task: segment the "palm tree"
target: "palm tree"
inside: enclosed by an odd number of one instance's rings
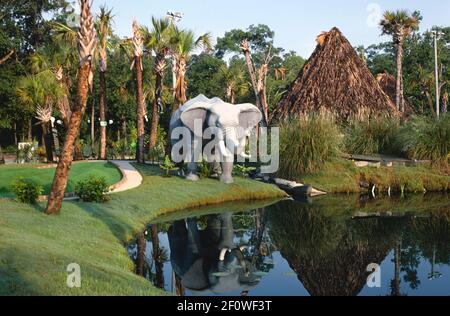
[[[17,86],[16,93],[20,101],[31,110],[36,113],[36,118],[40,121],[43,134],[43,144],[46,150],[47,159],[48,163],[53,161],[53,156],[52,139],[50,123],[52,115],[52,110],[53,104],[57,103],[63,94],[62,90],[55,78],[51,72],[42,72],[40,73],[26,76],[20,80]]]
[[[131,68],[135,68],[136,78],[136,92],[137,114],[137,143],[136,158],[139,163],[144,163],[144,135],[145,129],[144,124],[145,108],[143,90],[142,76],[143,70],[142,58],[143,54],[143,38],[138,24],[136,20],[134,20],[132,25],[133,33],[132,43],[134,56],[133,61]]]
[[[145,31],[145,44],[148,50],[152,51],[156,56],[153,71],[156,77],[155,86],[155,95],[152,113],[152,117],[150,131],[149,150],[151,151],[156,146],[157,138],[157,133],[160,113],[163,111],[163,104],[162,97],[164,77],[167,66],[167,61],[166,59],[169,54],[173,32],[170,21],[166,18],[161,19],[157,19],[153,17],[152,22],[153,29],[150,31]]]
[[[380,23],[382,31],[382,35],[388,35],[392,36],[394,45],[396,50],[396,64],[397,68],[396,87],[396,106],[399,111],[403,113],[404,111],[404,102],[403,87],[402,70],[403,48],[404,41],[419,27],[420,19],[416,13],[410,15],[406,10],[399,10],[395,11],[386,11]]]
[[[187,101],[186,90],[187,92],[187,84],[185,77],[187,70],[187,64],[193,52],[198,48],[202,48],[206,51],[210,50],[212,46],[210,33],[206,33],[195,39],[193,31],[187,30],[179,30],[178,28],[174,28],[174,36],[172,44],[172,57],[174,58],[176,67],[175,71],[176,75],[176,79],[174,95],[174,104],[172,110],[174,112],[184,103]]]
[[[245,70],[239,65],[230,65],[228,68],[226,65],[222,65],[219,70],[219,75],[222,82],[224,82],[226,90],[225,97],[226,101],[235,105],[236,101],[236,97],[244,95],[248,92],[249,86],[246,80],[245,75]]]
[[[99,94],[100,92],[99,109],[99,117],[101,122],[100,129],[100,143],[99,158],[104,160],[106,157],[106,110],[107,104],[106,87],[106,83],[107,61],[108,61],[107,52],[109,42],[108,40],[112,33],[111,27],[112,19],[113,19],[112,10],[108,9],[104,6],[100,7],[100,13],[97,22],[97,30],[99,37],[99,60],[100,82],[100,87]]]
[[[68,130],[67,130],[64,144],[56,170],[46,210],[46,214],[58,214],[61,208],[68,179],[70,169],[73,159],[75,141],[79,133],[82,119],[86,107],[88,92],[92,86],[93,80],[92,61],[97,44],[97,40],[95,31],[93,18],[91,14],[89,0],[80,0],[81,13],[80,20],[80,28],[78,32],[78,45],[79,63],[77,83],[77,101],[73,108]]]

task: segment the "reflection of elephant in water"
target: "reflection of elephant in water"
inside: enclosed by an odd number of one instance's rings
[[[200,95],[185,104],[172,115],[170,126],[170,132],[172,145],[176,144],[178,140],[175,135],[172,140],[172,131],[177,128],[182,127],[188,127],[191,137],[191,148],[194,148],[194,137],[206,137],[210,136],[203,135],[207,129],[215,137],[214,141],[219,153],[214,153],[214,157],[208,157],[209,160],[221,161],[222,172],[221,181],[228,183],[233,183],[232,174],[234,154],[239,155],[244,158],[250,158],[245,152],[246,138],[250,132],[262,119],[262,115],[258,108],[251,104],[241,104],[235,105],[224,102],[218,98],[209,99],[202,95]],[[188,173],[187,180],[198,181],[196,159],[193,149],[190,159],[192,161],[188,166]],[[200,125],[196,128],[196,124]]]
[[[206,230],[199,231],[197,220],[192,219],[177,221],[170,227],[168,234],[170,246],[172,267],[181,280],[183,286],[194,291],[203,291],[210,290],[215,293],[223,293],[235,290],[248,290],[259,282],[259,278],[252,273],[256,270],[249,261],[245,260],[242,252],[243,248],[235,246],[233,241],[234,233],[231,213],[209,216]]]

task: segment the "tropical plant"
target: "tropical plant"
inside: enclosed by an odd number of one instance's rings
[[[137,139],[136,158],[139,163],[144,163],[145,158],[144,155],[144,136],[145,128],[144,124],[145,108],[143,89],[142,72],[143,74],[143,63],[142,59],[143,55],[143,39],[140,28],[136,20],[134,20],[132,25],[133,35],[132,41],[133,55],[133,61],[130,69],[135,69],[136,79],[136,95],[137,117]]]
[[[293,179],[299,177],[303,174],[319,170],[324,163],[339,157],[342,140],[342,136],[333,116],[328,113],[313,113],[284,123],[280,128],[280,164],[278,174],[283,177]]]
[[[113,17],[112,10],[105,7],[107,6],[101,6],[99,15],[96,22],[96,26],[99,39],[99,60],[100,82],[100,87],[99,94],[100,92],[99,105],[99,117],[102,124],[100,126],[100,142],[99,159],[106,159],[106,111],[107,105],[106,76],[108,61],[108,53],[109,39],[112,34],[111,23],[112,25]]]
[[[235,63],[229,66],[222,65],[219,70],[219,75],[220,79],[224,84],[226,92],[225,93],[225,99],[232,104],[236,104],[236,98],[247,94],[249,90],[249,86],[245,74],[245,70],[238,64]]]
[[[53,150],[52,145],[51,122],[53,104],[57,104],[63,95],[63,91],[58,83],[52,73],[44,71],[35,75],[29,75],[21,79],[18,84],[16,90],[17,95],[21,103],[28,107],[31,111],[35,112],[35,117],[40,121],[44,137],[44,144],[47,154],[47,159],[49,162],[53,161]]]
[[[145,47],[154,53],[156,57],[154,62],[153,71],[156,77],[154,92],[155,93],[150,130],[149,151],[153,150],[156,145],[159,120],[160,115],[163,111],[163,87],[164,77],[167,66],[167,58],[170,52],[170,47],[173,35],[173,29],[168,18],[158,19],[152,16],[152,30],[150,31],[144,28],[144,39]]]
[[[188,62],[196,49],[201,48],[205,51],[210,50],[212,46],[211,41],[211,33],[206,33],[200,36],[196,39],[193,31],[189,30],[181,30],[175,27],[174,27],[172,43],[171,47],[172,57],[174,61],[176,81],[174,87],[174,102],[172,112],[175,112],[187,99],[187,89],[186,74],[188,66]]]
[[[397,110],[403,113],[404,111],[403,75],[402,71],[403,51],[403,45],[405,41],[414,31],[418,30],[421,18],[418,12],[411,14],[404,10],[398,10],[396,11],[386,11],[380,23],[382,31],[382,35],[391,35],[393,39],[393,43],[396,50],[396,65],[397,69],[396,84],[396,102]]]
[[[56,170],[46,210],[46,214],[58,214],[61,208],[65,190],[67,186],[69,172],[73,159],[75,141],[79,133],[82,119],[86,107],[88,92],[93,83],[92,61],[97,44],[97,40],[94,28],[94,22],[91,13],[91,5],[89,0],[80,0],[81,13],[80,20],[80,29],[78,33],[78,45],[79,63],[77,83],[77,101],[73,108],[68,130],[67,130],[64,144]]]

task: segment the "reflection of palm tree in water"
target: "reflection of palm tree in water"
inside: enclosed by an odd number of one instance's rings
[[[152,225],[151,230],[152,252],[152,260],[155,267],[155,272],[153,277],[152,272],[152,266],[147,263],[146,250],[147,242],[146,237],[146,233],[142,233],[138,235],[137,240],[136,272],[139,275],[153,280],[154,285],[159,288],[164,289],[164,273],[163,271],[164,263],[166,260],[166,255],[164,250],[159,244],[158,230],[156,225]]]
[[[159,240],[158,231],[157,225],[152,225],[151,230],[152,248],[153,248],[152,252],[152,256],[155,264],[155,272],[156,276],[155,281],[155,286],[159,288],[164,289],[164,274],[163,272],[164,260],[162,260],[164,256],[163,251],[159,244]]]

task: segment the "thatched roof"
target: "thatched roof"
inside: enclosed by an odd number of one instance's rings
[[[392,75],[386,72],[377,75],[376,78],[380,86],[383,90],[391,99],[393,103],[395,103],[396,97],[396,78]],[[410,115],[414,114],[414,111],[410,104],[407,100],[404,100],[405,113],[406,115]]]
[[[301,70],[297,78],[290,86],[272,115],[273,119],[282,119],[294,115],[298,115],[320,110],[324,108],[334,112],[343,118],[359,113],[363,110],[375,114],[398,114],[395,105],[389,97],[385,94],[368,68],[349,42],[336,27],[330,31],[319,35],[317,39],[317,48]]]

